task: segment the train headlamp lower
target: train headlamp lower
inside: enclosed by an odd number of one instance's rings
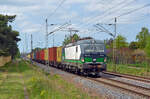
[[[107,58],[104,58],[104,62],[107,62]]]
[[[84,62],[84,58],[82,58],[81,61]]]

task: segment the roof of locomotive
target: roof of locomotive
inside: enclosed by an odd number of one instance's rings
[[[71,43],[65,46],[68,46],[66,47],[71,46],[84,44],[104,44],[104,41],[100,40],[90,39],[86,40],[82,40],[72,43]]]

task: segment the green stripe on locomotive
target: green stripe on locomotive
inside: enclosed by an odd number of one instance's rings
[[[85,64],[87,62],[93,62],[93,59],[88,57],[85,57],[84,60]],[[96,62],[104,62],[104,58],[96,58]]]
[[[87,63],[92,63],[93,62],[92,58],[86,58],[88,57],[84,58],[84,62],[83,63],[81,59],[79,60],[71,60],[65,59],[64,62],[74,63],[78,63],[82,64]],[[105,65],[104,58],[97,58],[96,61],[97,63],[101,62],[99,63],[104,63]]]
[[[80,60],[70,60],[66,59],[68,60],[64,60],[65,62],[74,63],[78,63],[82,64],[84,63]]]

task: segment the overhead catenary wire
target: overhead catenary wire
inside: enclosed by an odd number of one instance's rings
[[[150,4],[145,4],[147,5],[144,5],[141,7],[135,9],[128,12],[126,12],[116,17],[118,18],[122,16],[124,16],[132,13],[142,9],[147,7],[150,6]]]
[[[100,17],[104,16],[104,19],[106,15],[108,15],[108,14],[111,15],[112,13],[117,12],[131,3],[137,0],[132,0],[129,2],[128,3],[124,4],[127,0],[125,0],[113,6],[113,7],[111,7],[104,11],[104,13],[101,14],[101,15],[95,16],[95,18],[93,17],[88,20],[87,20],[86,24],[83,23],[83,24],[78,24],[82,26],[83,25],[83,26],[86,26],[89,25],[91,21],[95,21],[100,19],[103,19],[103,18],[100,18]],[[116,8],[118,8],[116,9]],[[123,5],[122,4],[123,4]],[[114,10],[115,9],[115,10]],[[105,16],[104,15],[105,15]]]
[[[150,6],[150,4],[146,4],[140,7],[127,12],[120,14],[122,15],[116,16],[116,18],[120,18],[120,17],[128,15],[132,13],[140,10],[149,6]],[[111,20],[115,18],[110,18],[112,19],[108,19]]]
[[[138,0],[133,0],[129,2],[122,6],[121,7],[120,9],[117,9],[107,14],[102,17],[98,17],[100,18],[104,19],[103,20],[107,18],[107,16],[109,16],[113,14],[115,14],[120,11],[124,8],[131,4],[132,3]],[[114,19],[114,18],[113,17],[113,19]],[[101,22],[102,22],[102,21],[101,20]]]
[[[123,0],[123,1],[118,3],[112,7],[110,7],[104,11],[105,12],[99,15],[94,16],[91,18],[87,20],[86,19],[86,24],[82,23],[77,24],[81,26],[80,27],[86,26],[90,24],[90,22],[97,18],[98,17],[107,13],[108,12],[109,12],[117,7],[122,6],[120,5],[124,3],[128,0]],[[116,0],[112,0],[114,1]],[[118,5],[120,6],[117,6]],[[96,18],[95,19],[95,17],[96,17]]]
[[[54,15],[57,11],[64,3],[66,0],[62,0],[56,8],[57,9],[53,9],[55,10],[50,14],[47,16],[47,19]]]

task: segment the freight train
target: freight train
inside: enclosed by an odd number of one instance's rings
[[[43,49],[39,51],[33,51],[31,54],[31,56],[32,60],[43,64],[49,64],[49,66],[53,66],[60,69],[71,72],[83,75],[90,75],[90,74],[98,76],[100,75],[102,71],[106,71],[106,60],[107,62],[106,54],[106,50],[104,42],[99,40],[90,39],[88,40],[82,40],[72,43],[69,44],[65,46],[56,47],[52,47],[47,49]]]

